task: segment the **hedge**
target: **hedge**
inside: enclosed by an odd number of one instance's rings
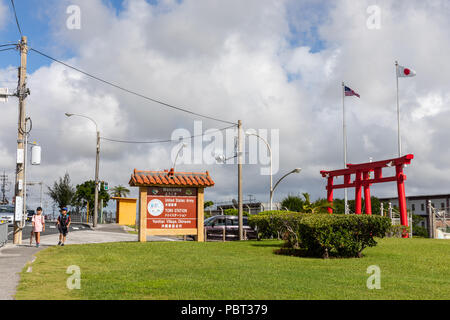
[[[357,215],[302,214],[287,212],[276,212],[272,211],[260,215],[254,216],[249,219],[249,223],[258,233],[258,238],[273,238],[281,236],[285,242],[285,246],[286,251],[299,250],[310,256],[328,258],[329,256],[342,257],[361,257],[363,250],[367,247],[372,247],[376,245],[375,237],[385,237],[386,233],[391,227],[391,223],[388,217]]]
[[[284,224],[284,220],[285,221],[305,214],[295,212],[283,211],[266,211],[260,213],[257,215],[250,216],[248,221],[250,226],[257,231],[258,239],[272,239],[276,238],[280,239]]]

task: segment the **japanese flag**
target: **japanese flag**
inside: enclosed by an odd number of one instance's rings
[[[416,76],[416,72],[413,70],[409,68],[402,66],[398,65],[398,71],[397,73],[398,77],[412,77]]]

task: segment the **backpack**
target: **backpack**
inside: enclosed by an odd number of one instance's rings
[[[58,219],[60,223],[60,225],[62,228],[66,228],[70,218],[68,214],[66,214],[66,218],[64,220],[64,216],[61,214],[60,213],[59,219]]]

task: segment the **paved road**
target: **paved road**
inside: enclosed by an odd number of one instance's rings
[[[49,222],[47,223],[46,224],[46,229],[45,233],[41,233],[41,237],[43,236],[55,234],[59,234],[59,232],[57,228],[55,223]],[[91,229],[87,226],[79,224],[72,224],[69,228],[69,233],[70,233],[78,231],[90,230]],[[31,222],[27,222],[27,223],[22,233],[22,238],[25,239],[29,239],[31,234],[32,226],[31,227]],[[11,225],[8,229],[9,237],[8,235],[8,240],[12,240],[13,238],[13,228]]]

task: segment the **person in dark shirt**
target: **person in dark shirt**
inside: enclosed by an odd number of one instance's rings
[[[67,213],[67,207],[66,209],[65,207],[61,209],[61,213],[59,216],[57,220],[57,226],[60,234],[59,236],[59,240],[58,245],[63,246],[64,246],[68,232],[69,232],[69,227],[71,223],[71,219],[69,215]]]

